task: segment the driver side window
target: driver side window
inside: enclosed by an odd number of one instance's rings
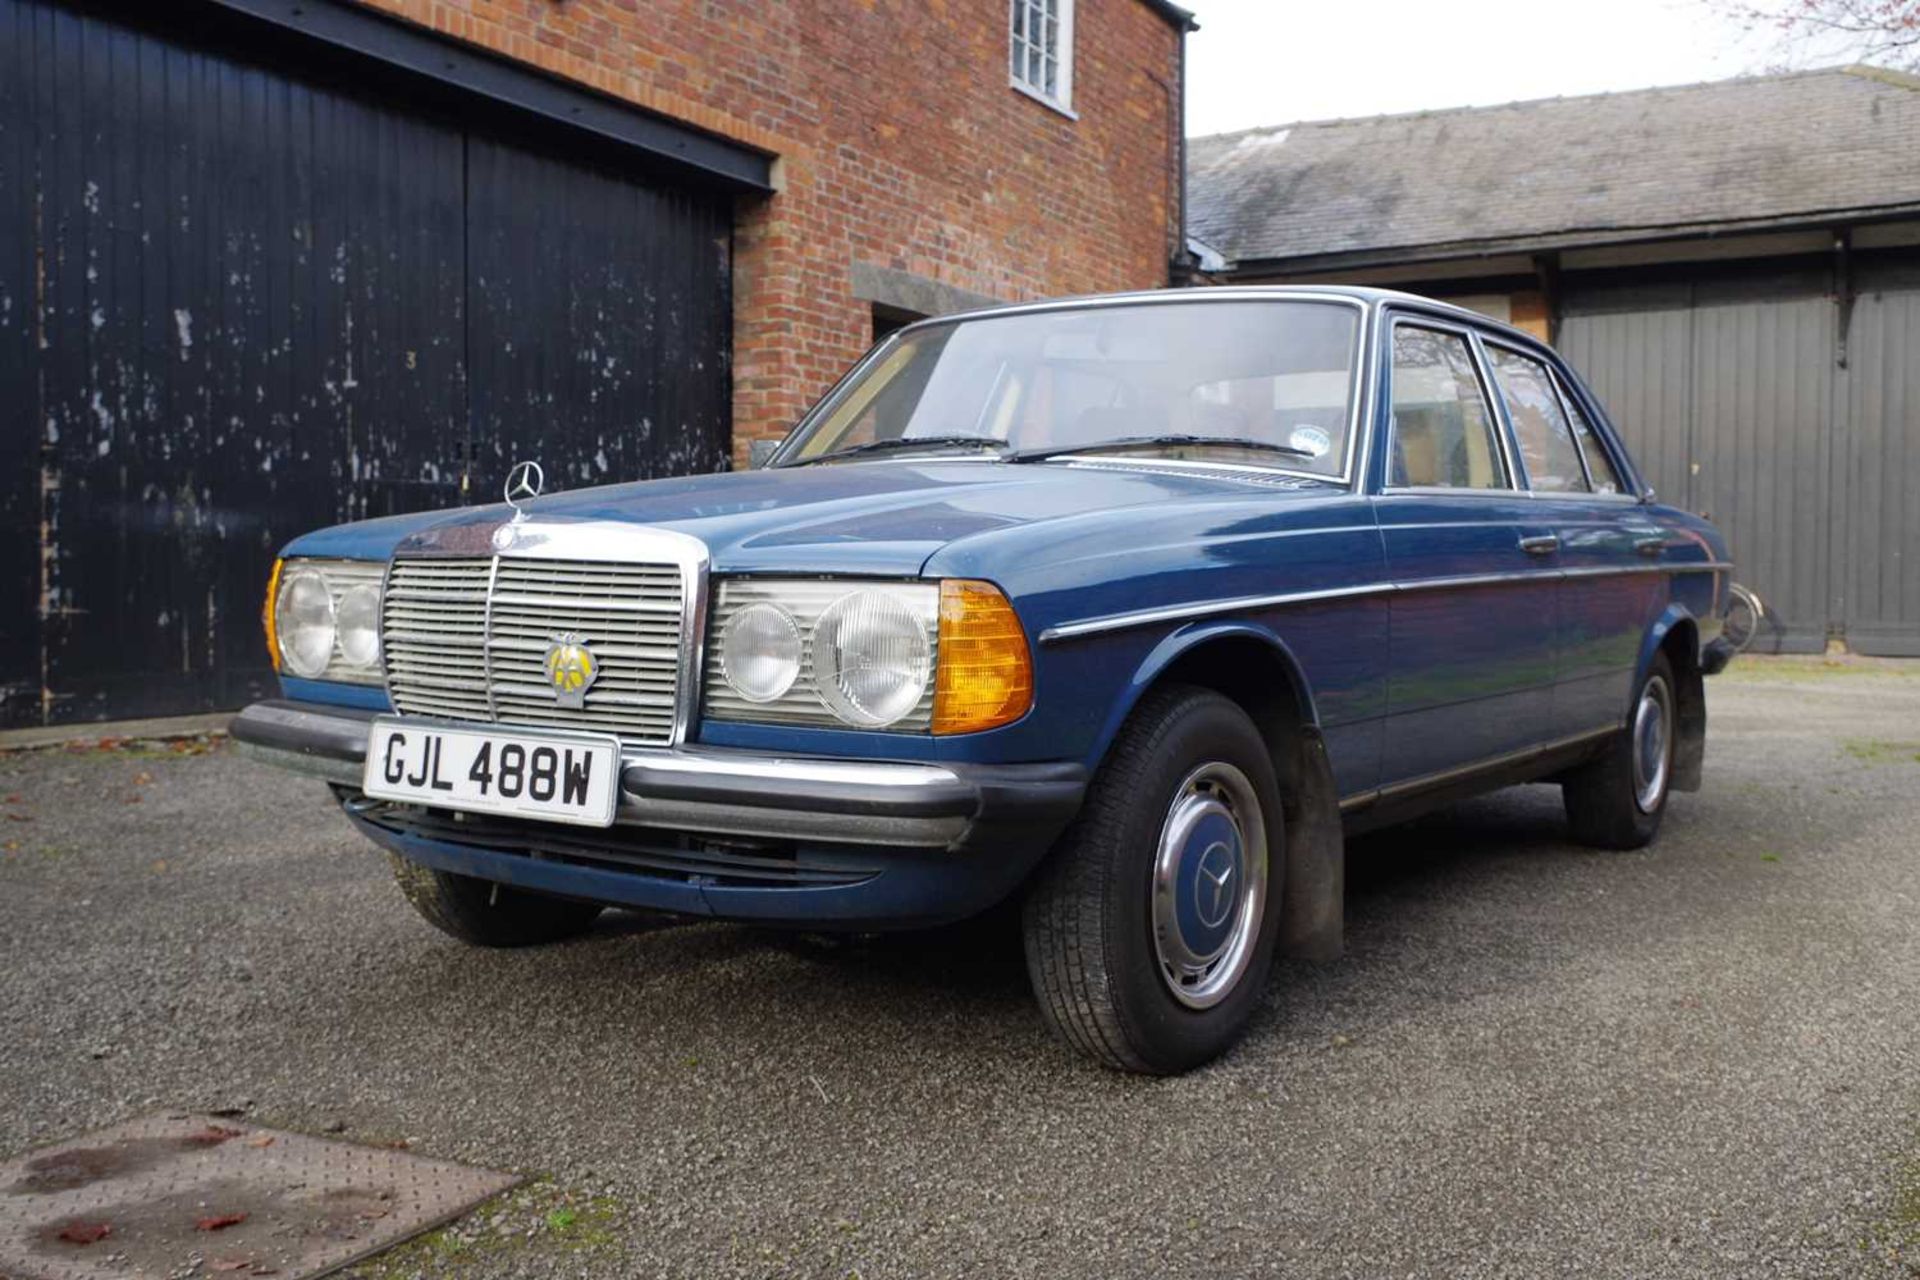
[[[1507,488],[1489,406],[1464,335],[1402,323],[1394,325],[1392,344],[1391,448],[1388,482],[1392,487],[1437,487],[1486,490]]]

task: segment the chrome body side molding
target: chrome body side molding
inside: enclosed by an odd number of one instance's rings
[[[1402,581],[1382,581],[1345,587],[1300,591],[1162,607],[1094,617],[1050,626],[1039,633],[1039,644],[1049,645],[1085,636],[1160,624],[1358,597],[1577,578],[1638,574],[1729,573],[1733,566],[1724,560],[1688,563],[1633,565],[1483,574]]]

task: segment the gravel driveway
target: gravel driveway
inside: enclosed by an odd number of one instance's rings
[[[1347,959],[1282,969],[1250,1040],[1220,1064],[1179,1080],[1130,1079],[1083,1064],[1050,1041],[1029,998],[1017,949],[992,932],[857,944],[612,915],[585,941],[520,954],[467,951],[418,921],[318,785],[231,756],[47,751],[0,756],[0,1154],[163,1108],[243,1108],[246,1118],[539,1175],[532,1188],[359,1271],[368,1276],[1226,1276],[1920,1276],[1920,675],[1751,664],[1712,682],[1707,790],[1677,799],[1653,851],[1603,855],[1567,845],[1556,790],[1516,789],[1356,843],[1350,860]]]

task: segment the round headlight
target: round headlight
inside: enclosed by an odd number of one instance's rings
[[[336,618],[341,652],[346,662],[358,667],[374,667],[380,658],[379,614],[380,598],[378,589],[370,585],[360,585],[350,589],[341,598],[336,608]]]
[[[800,627],[786,610],[769,602],[757,602],[736,610],[728,619],[721,638],[721,674],[729,686],[744,699],[756,703],[772,702],[788,692],[800,673],[802,651]]]
[[[316,570],[302,569],[284,575],[276,604],[276,623],[283,664],[292,674],[309,678],[321,676],[331,658],[335,637],[335,617],[330,593],[324,577]]]
[[[898,598],[882,592],[862,590],[839,599],[820,616],[813,633],[813,662],[816,685],[822,698],[843,721],[866,728],[892,724],[913,711],[927,688],[933,664],[927,622]]]

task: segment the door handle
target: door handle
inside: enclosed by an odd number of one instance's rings
[[[1649,558],[1657,558],[1664,553],[1666,546],[1666,538],[1662,535],[1641,538],[1634,541],[1634,548],[1639,555]]]
[[[1560,539],[1554,534],[1522,537],[1518,543],[1519,549],[1532,556],[1545,556],[1556,552],[1560,545]]]

